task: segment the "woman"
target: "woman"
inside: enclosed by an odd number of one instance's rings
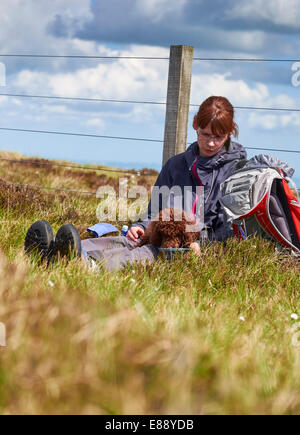
[[[184,194],[184,187],[190,186],[194,194],[191,209],[195,210],[199,197],[194,197],[198,186],[204,186],[204,223],[210,240],[224,240],[232,234],[226,224],[220,202],[220,185],[235,169],[238,161],[246,159],[246,150],[239,144],[231,140],[231,135],[238,137],[238,128],[234,120],[234,109],[230,102],[224,97],[211,96],[203,102],[193,120],[193,127],[197,134],[197,141],[190,145],[185,152],[174,156],[169,159],[162,169],[155,184],[157,188],[165,186],[170,189],[174,186],[179,186]],[[75,248],[77,255],[81,255],[81,249],[85,256],[101,261],[107,270],[119,269],[130,263],[138,261],[145,263],[154,261],[158,254],[158,249],[151,245],[136,247],[138,240],[145,232],[153,215],[153,191],[148,208],[146,220],[140,223],[134,223],[129,230],[126,237],[108,237],[81,241],[73,226],[68,225],[59,230],[55,243],[50,225],[44,221],[39,221],[28,231],[25,246],[26,251],[30,251],[34,247],[42,246],[43,250],[38,248],[44,257],[51,257],[58,251],[65,255],[68,250],[68,243]],[[160,201],[155,211],[155,215],[162,205]],[[37,228],[40,235],[36,236]]]

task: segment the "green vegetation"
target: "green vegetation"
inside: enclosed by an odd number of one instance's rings
[[[0,247],[0,319],[7,327],[7,348],[0,348],[0,413],[30,413],[179,414],[300,414],[300,347],[295,346],[292,313],[300,314],[299,293],[299,263],[296,258],[275,252],[273,244],[255,238],[242,243],[232,240],[225,246],[216,243],[204,248],[200,258],[190,252],[171,261],[160,259],[155,264],[144,267],[138,264],[115,273],[102,272],[97,276],[76,259],[66,265],[56,263],[48,269],[29,259],[23,254],[23,243],[27,228],[37,219],[48,219],[56,231],[62,223],[75,223],[86,238],[85,228],[97,222],[96,211],[98,200],[91,196],[40,190],[6,184],[4,180],[21,183],[93,191],[101,184],[118,185],[117,174],[40,166],[37,160],[30,165],[0,162]],[[154,177],[140,177],[141,184],[154,182]]]

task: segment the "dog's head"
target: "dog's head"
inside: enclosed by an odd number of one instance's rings
[[[199,231],[195,219],[182,210],[170,208],[172,209],[167,209],[161,210],[154,220],[151,221],[147,230],[141,239],[143,244],[148,243],[158,247],[169,248],[174,248],[187,247],[199,237]]]

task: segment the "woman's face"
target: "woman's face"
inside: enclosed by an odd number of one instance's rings
[[[230,135],[230,134],[223,135],[219,136],[214,136],[211,129],[211,122],[203,129],[199,128],[197,125],[197,121],[195,116],[193,126],[197,133],[197,140],[199,148],[200,156],[207,157],[212,157],[220,151]]]

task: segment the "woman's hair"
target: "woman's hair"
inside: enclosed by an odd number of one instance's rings
[[[232,105],[227,98],[219,96],[212,96],[208,98],[200,105],[199,110],[196,116],[197,124],[198,128],[204,129],[211,122],[211,129],[213,134],[221,136],[227,134],[232,133],[236,138],[238,135],[238,127],[234,120],[234,109]],[[228,151],[230,144],[230,136],[224,144],[227,151]]]

